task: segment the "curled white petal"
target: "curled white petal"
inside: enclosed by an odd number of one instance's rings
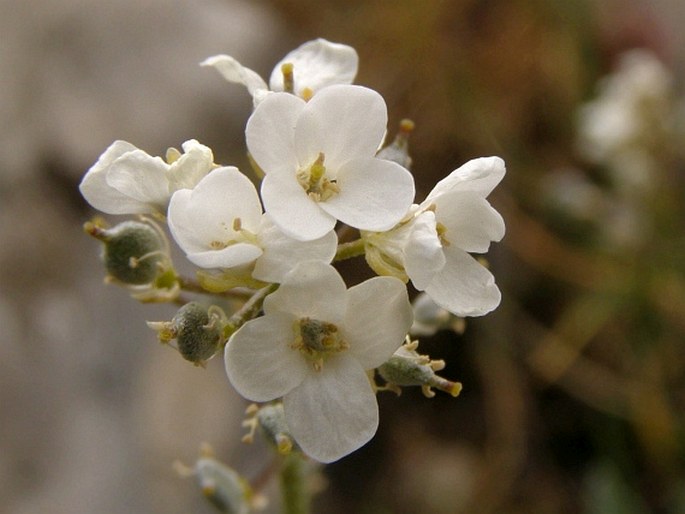
[[[245,86],[256,104],[261,100],[269,89],[265,81],[254,71],[240,64],[237,60],[230,56],[222,54],[210,57],[201,62],[201,66],[209,66],[213,67],[229,82],[240,84]]]
[[[443,251],[443,247],[437,231],[435,213],[426,211],[417,216],[413,222],[411,232],[404,248],[404,263],[406,272],[417,289],[422,290],[426,288],[437,272],[443,269],[446,263],[446,258]]]
[[[438,182],[427,198],[421,205],[423,208],[429,206],[438,196],[451,191],[473,191],[486,198],[493,189],[497,186],[504,176],[506,171],[504,162],[501,158],[493,156],[474,159],[469,161]]]
[[[287,62],[293,64],[294,70],[294,92],[299,96],[303,96],[303,90],[308,89],[314,94],[323,88],[335,84],[351,84],[356,76],[358,65],[358,56],[354,48],[343,44],[335,43],[320,38],[306,43],[289,53],[274,67],[270,79],[270,86],[272,91],[283,91],[283,75],[280,67]]]
[[[480,264],[472,257],[461,249],[453,246],[449,246],[444,249],[447,258],[447,262],[443,269],[435,275],[430,284],[426,287],[425,292],[439,305],[450,312],[458,316],[481,316],[495,309],[501,301],[501,294],[490,271]]]
[[[436,216],[446,229],[444,237],[449,243],[469,252],[482,253],[487,252],[492,241],[499,241],[503,238],[505,231],[505,224],[500,214],[481,196],[472,192],[464,192],[454,191],[440,196],[435,200],[436,210]]]
[[[195,140],[187,140],[182,146],[184,153],[174,162],[169,166],[168,175],[171,192],[181,189],[193,189],[213,168],[213,153],[211,149]]]
[[[117,159],[108,168],[106,178],[107,184],[130,198],[151,207],[148,212],[155,210],[165,213],[170,194],[167,172],[168,166],[160,157],[153,157],[141,150],[136,150],[126,153]]]
[[[108,214],[134,214],[151,212],[155,209],[150,206],[133,199],[109,185],[107,181],[107,173],[112,163],[127,153],[137,150],[135,146],[127,142],[118,140],[111,144],[88,171],[83,178],[79,186],[80,192],[92,207]]]

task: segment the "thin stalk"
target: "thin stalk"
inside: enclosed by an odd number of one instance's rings
[[[355,257],[361,255],[365,255],[365,249],[364,240],[361,238],[350,242],[339,244],[337,250],[334,261],[338,261],[347,259]]]
[[[284,458],[280,472],[280,483],[283,507],[282,509],[284,514],[308,514],[310,511],[310,496],[307,489],[306,479],[305,460],[299,453],[293,452]]]
[[[266,297],[278,288],[278,284],[271,284],[257,291],[247,300],[243,306],[230,317],[224,329],[224,339],[226,340],[239,328],[248,321],[256,317],[261,310],[264,301]]]

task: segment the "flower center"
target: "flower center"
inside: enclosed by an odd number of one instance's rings
[[[259,246],[258,238],[254,233],[242,228],[242,221],[240,217],[235,217],[233,221],[231,229],[235,236],[225,240],[214,240],[210,242],[210,247],[215,250],[221,250],[233,245],[240,243],[247,243]],[[222,222],[221,224],[224,230],[228,231],[226,224]]]
[[[337,326],[331,323],[310,318],[305,317],[298,320],[295,324],[295,328],[296,337],[294,342],[291,347],[300,351],[309,360],[316,371],[321,371],[324,362],[329,356],[349,349],[349,344],[342,339]]]
[[[297,180],[310,198],[317,202],[325,201],[338,193],[340,189],[335,180],[329,180],[326,176],[326,169],[324,165],[324,154],[320,152],[318,158],[307,168],[302,169],[297,172]]]

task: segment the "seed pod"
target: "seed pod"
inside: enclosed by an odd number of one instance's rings
[[[91,224],[86,224],[86,231],[104,243],[103,260],[107,271],[110,276],[123,283],[135,285],[151,284],[160,272],[160,263],[164,258],[163,249],[165,245],[156,229],[149,224],[135,221],[126,221],[110,229],[103,229]]]
[[[200,364],[212,357],[218,350],[221,337],[221,325],[219,316],[214,313],[210,315],[207,308],[196,302],[190,302],[180,308],[171,321],[171,329],[176,338],[178,350],[185,359],[194,363]]]

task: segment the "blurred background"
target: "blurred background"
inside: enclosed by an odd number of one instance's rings
[[[192,137],[213,148],[217,162],[247,168],[243,131],[252,103],[246,91],[197,64],[209,55],[228,53],[266,77],[284,53],[317,36],[355,46],[361,59],[357,83],[377,89],[387,100],[391,135],[402,117],[416,122],[411,147],[419,201],[444,176],[471,158],[498,154],[507,161],[508,175],[490,199],[507,221],[507,235],[487,256],[503,294],[502,306],[491,315],[468,321],[463,335],[443,330],[421,342],[420,351],[449,364],[442,374],[465,385],[461,397],[424,398],[418,390],[380,394],[381,427],[365,448],[323,470],[326,485],[316,498],[314,512],[334,513],[675,514],[685,512],[685,239],[684,234],[685,129],[685,4],[680,0],[452,0],[436,1],[272,0],[118,0],[0,1],[0,266],[0,513],[213,513],[191,480],[182,480],[171,467],[175,458],[192,465],[202,440],[213,445],[220,459],[257,481],[270,462],[263,444],[240,445],[245,404],[229,387],[220,358],[198,369],[158,343],[144,321],[170,319],[174,307],[139,305],[122,289],[104,285],[98,245],[80,227],[94,213],[76,190],[81,177],[111,142],[122,138],[156,156]],[[266,512],[279,512],[274,484],[264,488],[272,501]]]

